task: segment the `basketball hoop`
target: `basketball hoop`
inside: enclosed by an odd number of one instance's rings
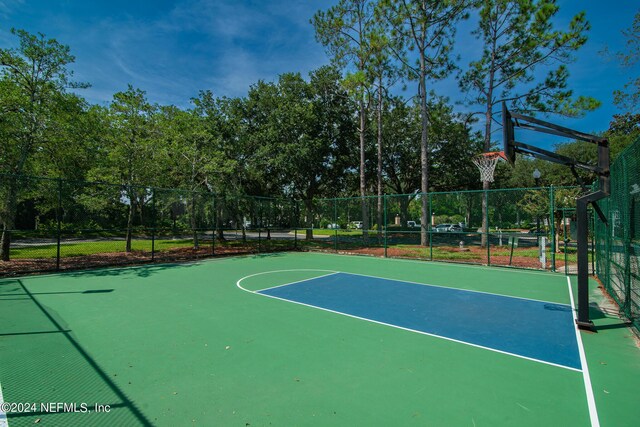
[[[482,153],[478,155],[473,159],[473,163],[477,166],[480,171],[481,179],[482,182],[494,182],[494,173],[496,165],[500,161],[506,161],[504,153],[505,152],[499,151],[496,152],[488,152]]]

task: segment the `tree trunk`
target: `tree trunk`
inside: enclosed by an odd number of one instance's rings
[[[0,245],[0,257],[2,261],[10,261],[11,232],[13,225],[6,219],[4,225],[3,223],[3,228]]]
[[[134,215],[134,203],[133,198],[130,191],[129,194],[129,210],[127,222],[126,235],[126,247],[125,251],[129,254],[132,250],[132,227]]]
[[[192,196],[191,207],[191,221],[193,240],[193,245],[194,249],[199,249],[199,239],[197,227],[196,208],[195,195]]]
[[[223,216],[224,212],[224,206],[226,202],[226,199],[223,195],[222,200],[224,200],[220,203],[216,203],[216,208],[217,212],[216,217],[216,231],[217,237],[219,241],[225,241],[223,226],[224,220]]]
[[[428,128],[426,83],[425,58],[421,56],[421,72],[419,89],[420,91],[420,101],[422,129],[421,138],[421,202],[422,206],[421,213],[421,246],[428,246],[427,224],[428,222],[428,201],[427,194],[429,190],[428,185],[428,158]]]
[[[5,201],[5,215],[3,219],[3,227],[0,245],[0,259],[3,261],[10,261],[11,232],[15,225],[15,220],[17,208],[17,187],[16,178],[12,176],[6,180],[8,185],[8,189]]]
[[[408,211],[410,202],[410,198],[407,196],[403,196],[399,198],[400,214],[400,224],[403,228],[407,227],[407,221],[409,216]]]
[[[469,227],[471,226],[471,220],[473,204],[473,198],[471,197],[467,197],[466,199],[465,220],[466,226]]]
[[[360,183],[361,205],[362,210],[363,232],[363,241],[366,245],[368,242],[369,220],[366,197],[366,183],[365,176],[366,178],[365,163],[366,158],[365,155],[365,130],[366,122],[364,101],[362,98],[359,100],[360,118]]]
[[[482,224],[481,247],[484,248],[488,245],[488,234],[489,230],[488,217],[488,195],[487,190],[489,190],[490,186],[488,181],[483,181],[483,189],[484,190],[482,197]],[[494,75],[491,72],[490,81],[490,85],[485,115],[486,120],[485,125],[484,152],[488,152],[491,147],[492,110],[492,87]]]
[[[304,202],[306,214],[305,212],[305,226],[306,230],[305,235],[305,240],[313,240],[313,203],[312,199],[306,198]]]
[[[140,221],[141,226],[146,226],[145,222],[144,221],[144,217],[146,213],[145,205],[144,200],[146,193],[146,192],[139,197],[138,202],[139,211],[138,214]]]
[[[377,203],[377,223],[378,237],[379,243],[382,239],[383,210],[382,185],[382,145],[383,141],[382,130],[382,113],[383,109],[382,82],[382,76],[379,76],[377,122],[378,131],[377,156],[377,192],[378,196]]]

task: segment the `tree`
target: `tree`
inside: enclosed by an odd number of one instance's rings
[[[148,187],[138,186],[143,183],[147,186],[157,183],[158,170],[153,167],[160,164],[156,161],[159,150],[155,150],[153,144],[154,140],[157,136],[156,119],[155,115],[157,108],[148,103],[145,92],[128,84],[128,90],[116,93],[107,111],[110,128],[105,140],[107,144],[106,157],[91,173],[94,178],[101,179],[111,182],[117,182],[121,185],[122,191],[121,201],[127,205],[126,234],[126,252],[131,252],[134,217],[136,212],[140,212],[142,219],[142,210],[145,203],[149,200]]]
[[[382,239],[383,221],[383,143],[384,139],[383,124],[383,116],[385,103],[389,96],[388,91],[398,73],[398,69],[392,59],[392,54],[394,47],[395,40],[390,37],[388,23],[378,12],[372,29],[368,34],[369,39],[368,43],[371,48],[372,57],[368,69],[368,73],[375,89],[375,104],[377,132],[377,168],[376,172],[377,182],[377,212],[378,238]]]
[[[477,172],[467,159],[480,149],[481,141],[477,134],[472,134],[468,123],[460,116],[454,113],[446,98],[438,97],[432,94],[428,107],[430,113],[429,130],[431,151],[429,168],[432,176],[430,187],[436,191],[473,188],[478,185],[476,178]],[[411,194],[410,197],[400,197],[398,206],[402,225],[405,226],[408,219],[407,211],[408,203],[415,197],[420,187],[421,171],[420,158],[417,154],[420,150],[421,122],[419,105],[407,106],[402,98],[393,98],[385,115],[385,140],[389,142],[384,158],[384,169],[387,186],[396,194]],[[427,197],[420,197],[421,203]]]
[[[614,115],[608,129],[605,134],[609,140],[611,161],[613,162],[621,152],[638,139],[640,138],[640,114],[625,113],[625,114]]]
[[[60,44],[54,39],[46,39],[44,34],[33,35],[23,30],[12,29],[11,33],[19,38],[18,48],[0,49],[0,107],[2,114],[0,121],[0,131],[4,138],[0,154],[0,171],[12,175],[6,179],[3,204],[0,213],[3,229],[0,244],[0,260],[9,261],[11,231],[14,227],[19,187],[15,176],[24,173],[36,151],[50,144],[48,129],[55,124],[54,113],[55,106],[65,94],[68,88],[82,88],[88,85],[73,82],[71,78],[73,73],[67,68],[75,59],[68,46]]]
[[[342,67],[352,65],[355,69],[355,73],[347,75],[345,83],[357,100],[359,121],[360,153],[360,190],[364,237],[366,241],[369,224],[368,210],[366,202],[366,172],[365,167],[367,106],[365,101],[370,84],[367,71],[372,58],[372,49],[370,43],[370,34],[375,31],[376,22],[373,3],[368,0],[340,0],[337,5],[329,8],[327,12],[320,11],[315,14],[312,21],[316,31],[316,37],[329,51],[335,64]]]
[[[576,188],[562,188],[554,190],[554,209],[553,216],[555,235],[553,236],[554,240],[553,246],[558,253],[562,252],[559,245],[561,232],[563,233],[562,225],[563,215],[562,209],[569,208],[575,208],[576,204],[576,200],[580,195],[580,189]],[[519,208],[533,218],[548,217],[550,212],[550,204],[549,192],[545,190],[528,190],[517,203]]]
[[[162,148],[162,155],[167,162],[167,174],[172,178],[171,185],[188,190],[182,195],[183,201],[173,200],[173,204],[186,203],[187,211],[189,217],[194,249],[199,249],[199,234],[204,214],[204,206],[208,206],[213,197],[205,197],[210,190],[207,185],[207,173],[213,162],[215,154],[213,150],[214,145],[212,140],[216,137],[206,131],[204,124],[204,117],[196,110],[181,110],[174,106],[161,107],[158,116],[158,126],[161,136],[160,141],[156,141]]]
[[[634,20],[630,28],[622,32],[626,39],[627,51],[620,51],[615,54],[616,58],[624,68],[630,68],[637,64],[640,59],[640,10],[634,15]],[[628,82],[624,85],[625,90],[618,90],[614,91],[614,101],[617,105],[631,113],[638,113],[640,105],[640,77],[631,77]]]
[[[383,157],[383,166],[386,184],[392,193],[399,194],[415,193],[420,187],[420,158],[419,154],[420,146],[421,124],[419,113],[419,109],[407,104],[406,100],[399,97],[394,97],[385,105],[384,123],[383,130],[384,134],[383,138],[388,142]]]
[[[196,114],[202,118],[209,145],[207,152],[208,160],[202,164],[202,175],[205,180],[204,185],[215,194],[215,202],[217,238],[221,241],[225,239],[223,230],[225,221],[230,218],[234,219],[236,223],[242,225],[243,240],[246,240],[245,222],[239,205],[239,201],[247,191],[260,194],[259,181],[251,171],[249,164],[252,151],[247,137],[246,106],[245,100],[239,98],[215,97],[211,91],[206,90],[200,92],[198,98],[193,99]],[[238,201],[235,205],[227,203],[230,196]]]
[[[481,0],[478,26],[472,33],[482,44],[482,57],[470,63],[469,69],[460,76],[460,88],[467,93],[467,104],[482,106],[481,114],[485,116],[484,151],[491,151],[491,139],[494,114],[503,101],[509,103],[512,110],[527,114],[544,113],[556,113],[575,116],[598,107],[599,103],[595,99],[581,96],[573,99],[573,91],[567,88],[568,70],[565,64],[572,61],[572,55],[588,40],[585,34],[590,28],[583,12],[573,17],[566,31],[554,30],[552,20],[559,10],[554,0]],[[487,208],[485,196],[483,200],[483,229],[482,246],[486,246]],[[490,183],[484,182],[483,188],[487,190]]]
[[[472,132],[470,127],[471,123],[461,115],[453,112],[453,106],[448,103],[448,99],[431,95],[432,100],[429,104],[430,124],[429,129],[431,150],[430,155],[431,187],[433,191],[447,191],[477,189],[479,186],[477,169],[469,160],[474,154],[481,150],[482,140],[479,134]]]
[[[395,56],[402,64],[407,79],[418,81],[418,95],[421,118],[421,190],[424,195],[429,191],[429,146],[428,137],[429,121],[427,79],[439,80],[450,74],[454,66],[451,56],[457,22],[464,17],[468,2],[463,0],[382,0],[380,11],[390,25],[393,36],[401,47],[395,50]],[[427,246],[428,242],[426,228],[428,221],[428,210],[427,197],[422,197],[422,221],[421,245]],[[417,60],[413,61],[408,57],[410,52],[417,55]]]
[[[277,84],[261,82],[251,88],[247,101],[248,138],[254,141],[255,153],[249,161],[252,169],[263,171],[265,180],[270,180],[272,188],[282,188],[284,196],[305,201],[307,238],[312,238],[313,200],[324,194],[334,194],[347,167],[344,160],[348,158],[349,145],[354,139],[355,131],[350,112],[353,108],[348,95],[341,85],[339,72],[334,67],[323,67],[311,73],[309,83],[298,74],[285,73],[279,77]]]
[[[89,105],[84,99],[73,93],[59,94],[51,108],[52,120],[45,133],[47,142],[34,152],[29,172],[41,176],[51,176],[74,180],[85,180],[88,171],[98,160],[100,144],[104,134],[104,122],[97,109]]]

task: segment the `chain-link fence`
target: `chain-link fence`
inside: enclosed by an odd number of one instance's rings
[[[207,256],[263,252],[296,249],[298,237],[292,231],[297,224],[297,203],[286,200],[243,196],[215,195],[211,192],[193,191],[91,182],[81,182],[33,177],[2,175],[0,179],[0,221],[2,225],[0,251],[0,275],[29,272],[61,270],[145,262],[196,259]]]
[[[305,216],[300,222],[305,234],[300,246],[312,249],[369,255],[542,269],[570,273],[577,272],[575,220],[571,209],[575,209],[575,201],[580,192],[579,187],[547,187],[538,188],[465,191],[440,193],[397,195],[327,199],[321,199],[305,202]]]
[[[595,221],[597,275],[611,296],[615,299],[624,315],[633,322],[636,328],[640,330],[640,172],[640,139],[620,154],[611,167],[611,196],[598,203],[607,217],[607,225],[596,216]]]
[[[380,256],[542,269],[571,273],[576,271],[575,226],[573,210],[579,189],[572,187],[555,187],[359,197],[300,201],[208,192],[18,176],[0,176],[0,220],[3,224],[0,269],[0,274],[58,270],[144,262],[180,260],[222,255],[294,250],[314,250]]]

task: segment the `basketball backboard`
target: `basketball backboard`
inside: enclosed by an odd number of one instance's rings
[[[503,149],[504,155],[508,163],[512,166],[514,166],[516,160],[516,156],[515,149],[513,143],[515,142],[514,131],[514,127],[511,115],[508,110],[505,102],[502,102],[502,114],[503,136]]]

